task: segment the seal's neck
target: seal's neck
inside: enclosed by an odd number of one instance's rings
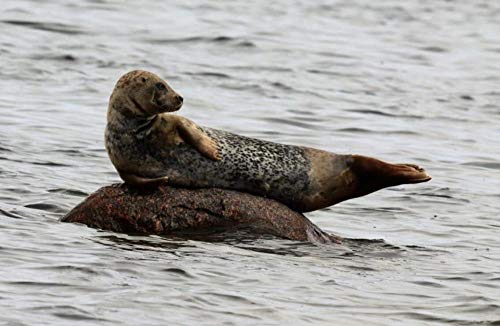
[[[127,118],[132,120],[136,119],[145,121],[154,118],[155,114],[151,114],[145,107],[131,96],[125,93],[120,90],[115,90],[110,97],[108,108],[108,122],[115,115],[120,115]]]
[[[136,119],[135,123],[141,123],[131,130],[134,134],[139,135],[144,134],[148,135],[150,131],[154,124],[158,118],[158,115],[153,116],[141,121]]]
[[[125,129],[136,129],[144,125],[150,124],[157,119],[158,115],[148,116],[139,116],[131,114],[126,114],[129,112],[127,109],[115,110],[109,110],[107,120],[108,125],[110,124],[114,125],[121,126]]]

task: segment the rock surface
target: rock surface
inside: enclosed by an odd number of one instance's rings
[[[178,188],[162,185],[154,189],[149,190],[132,188],[124,184],[118,184],[101,188],[87,198],[62,218],[62,222],[75,222],[84,224],[90,227],[117,232],[140,234],[171,235],[204,234],[232,230],[245,230],[258,235],[271,235],[292,240],[319,243],[339,242],[341,238],[325,233],[303,215],[294,211],[282,204],[273,200],[235,191],[212,188],[206,189],[190,189]]]

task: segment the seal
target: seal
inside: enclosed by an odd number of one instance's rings
[[[383,188],[397,185],[429,181],[431,177],[422,168],[412,164],[392,164],[374,158],[358,155],[343,155],[306,147],[281,144],[238,135],[224,131],[200,126],[185,118],[169,113],[180,109],[184,100],[163,80],[155,74],[144,71],[131,71],[119,79],[110,97],[105,135],[106,149],[113,164],[124,181],[134,186],[147,186],[165,182],[172,186],[192,188],[205,188],[210,187],[236,190],[274,199],[299,212],[307,212],[327,207],[345,200],[365,195]]]

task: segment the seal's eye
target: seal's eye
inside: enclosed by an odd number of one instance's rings
[[[158,90],[166,90],[166,86],[163,83],[159,82],[155,84],[155,88]]]

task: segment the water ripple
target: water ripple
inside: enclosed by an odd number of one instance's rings
[[[76,35],[87,34],[75,26],[59,23],[51,22],[53,23],[46,22],[42,22],[19,20],[2,20],[1,22],[7,24],[25,27],[34,29],[39,30],[52,32],[71,35]]]
[[[107,324],[111,325],[218,324],[314,324],[363,325],[408,324],[499,325],[500,256],[498,252],[500,168],[499,136],[498,16],[500,5],[496,2],[374,2],[341,0],[329,5],[309,1],[177,3],[142,1],[117,2],[100,0],[64,1],[4,0],[0,27],[0,111],[0,292],[2,320],[11,325]],[[170,237],[117,234],[73,224],[59,223],[57,219],[99,187],[120,181],[105,152],[103,137],[108,97],[118,77],[130,69],[147,69],[166,77],[187,101],[180,113],[203,125],[292,144],[324,148],[335,152],[364,154],[398,162],[415,162],[430,171],[434,178],[429,184],[397,186],[306,215],[320,226],[346,238],[338,245],[315,245],[239,232]]]

